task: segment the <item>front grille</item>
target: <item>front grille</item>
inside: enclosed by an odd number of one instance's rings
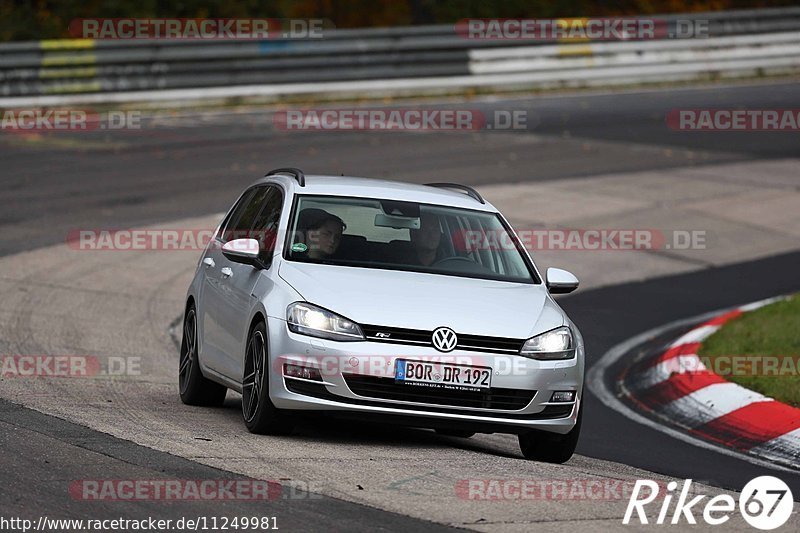
[[[536,394],[535,390],[508,389],[502,388],[491,388],[478,391],[466,391],[398,383],[392,378],[388,378],[350,374],[344,374],[345,380],[352,392],[360,396],[379,399],[403,401],[472,408],[504,410],[520,410],[527,406]]]
[[[386,342],[400,344],[407,344],[432,347],[432,331],[409,329],[371,325],[361,325],[364,334],[368,340],[376,342]],[[518,354],[526,339],[512,339],[500,337],[469,335],[456,332],[458,338],[457,349],[506,354]]]
[[[388,405],[379,401],[352,398],[336,395],[328,391],[325,385],[289,379],[285,379],[287,389],[295,393],[327,400],[356,405],[367,405],[375,407],[391,407],[397,409],[419,409],[419,407],[409,404],[394,404]],[[573,407],[572,403],[562,405],[548,405],[541,412],[532,414],[502,413],[501,417],[516,420],[534,420],[563,418],[569,416]],[[464,414],[463,410],[444,407],[435,407],[431,406],[424,409],[428,411],[447,414]],[[470,416],[497,416],[474,412]],[[533,395],[536,391],[528,391]]]

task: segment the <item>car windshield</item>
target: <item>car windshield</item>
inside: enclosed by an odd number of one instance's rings
[[[524,256],[517,240],[512,237],[501,218],[495,213],[435,205],[379,199],[305,195],[297,197],[284,257],[288,260],[348,266],[409,271],[524,283],[538,283],[533,270]]]

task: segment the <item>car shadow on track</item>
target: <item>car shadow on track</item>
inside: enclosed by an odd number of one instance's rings
[[[497,457],[521,459],[520,455],[504,447],[498,446],[481,438],[488,436],[480,433],[471,438],[463,438],[438,434],[434,430],[404,425],[359,420],[354,422],[353,418],[343,418],[327,413],[306,413],[295,415],[295,426],[289,435],[268,437],[304,442],[337,445],[363,446],[367,445],[388,446],[399,448],[428,449],[438,449],[444,446],[474,452],[493,455]],[[223,415],[241,419],[241,397],[237,394],[228,394],[223,407],[217,409]],[[241,429],[243,433],[247,431],[242,422]],[[516,447],[516,438],[511,449]]]

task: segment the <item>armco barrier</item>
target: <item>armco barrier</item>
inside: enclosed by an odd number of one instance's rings
[[[427,92],[466,87],[526,87],[632,83],[717,76],[743,76],[800,70],[800,7],[651,17],[670,22],[678,20],[708,20],[708,37],[662,40],[588,42],[584,43],[468,39],[456,33],[455,25],[327,31],[323,39],[245,41],[149,40],[108,40],[74,39],[0,44],[0,106],[48,105],[214,97],[356,92]]]

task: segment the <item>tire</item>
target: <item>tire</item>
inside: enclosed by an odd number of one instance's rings
[[[274,406],[269,396],[269,368],[268,361],[266,328],[264,322],[259,322],[252,330],[248,339],[245,357],[242,385],[242,414],[246,427],[251,433],[281,435],[291,433],[292,423],[287,414]]]
[[[182,339],[179,363],[179,392],[181,400],[184,404],[199,406],[220,406],[224,401],[227,391],[226,387],[203,377],[199,364],[198,356],[197,327],[196,311],[194,305],[190,304],[187,308],[184,318]]]
[[[435,429],[436,433],[443,436],[446,436],[462,438],[470,438],[475,435],[475,432],[468,431],[464,430],[455,430],[439,429]]]
[[[576,424],[567,434],[559,434],[537,430],[519,435],[519,445],[525,459],[558,464],[564,463],[570,459],[574,453],[579,439],[582,417],[583,406],[581,402]]]

